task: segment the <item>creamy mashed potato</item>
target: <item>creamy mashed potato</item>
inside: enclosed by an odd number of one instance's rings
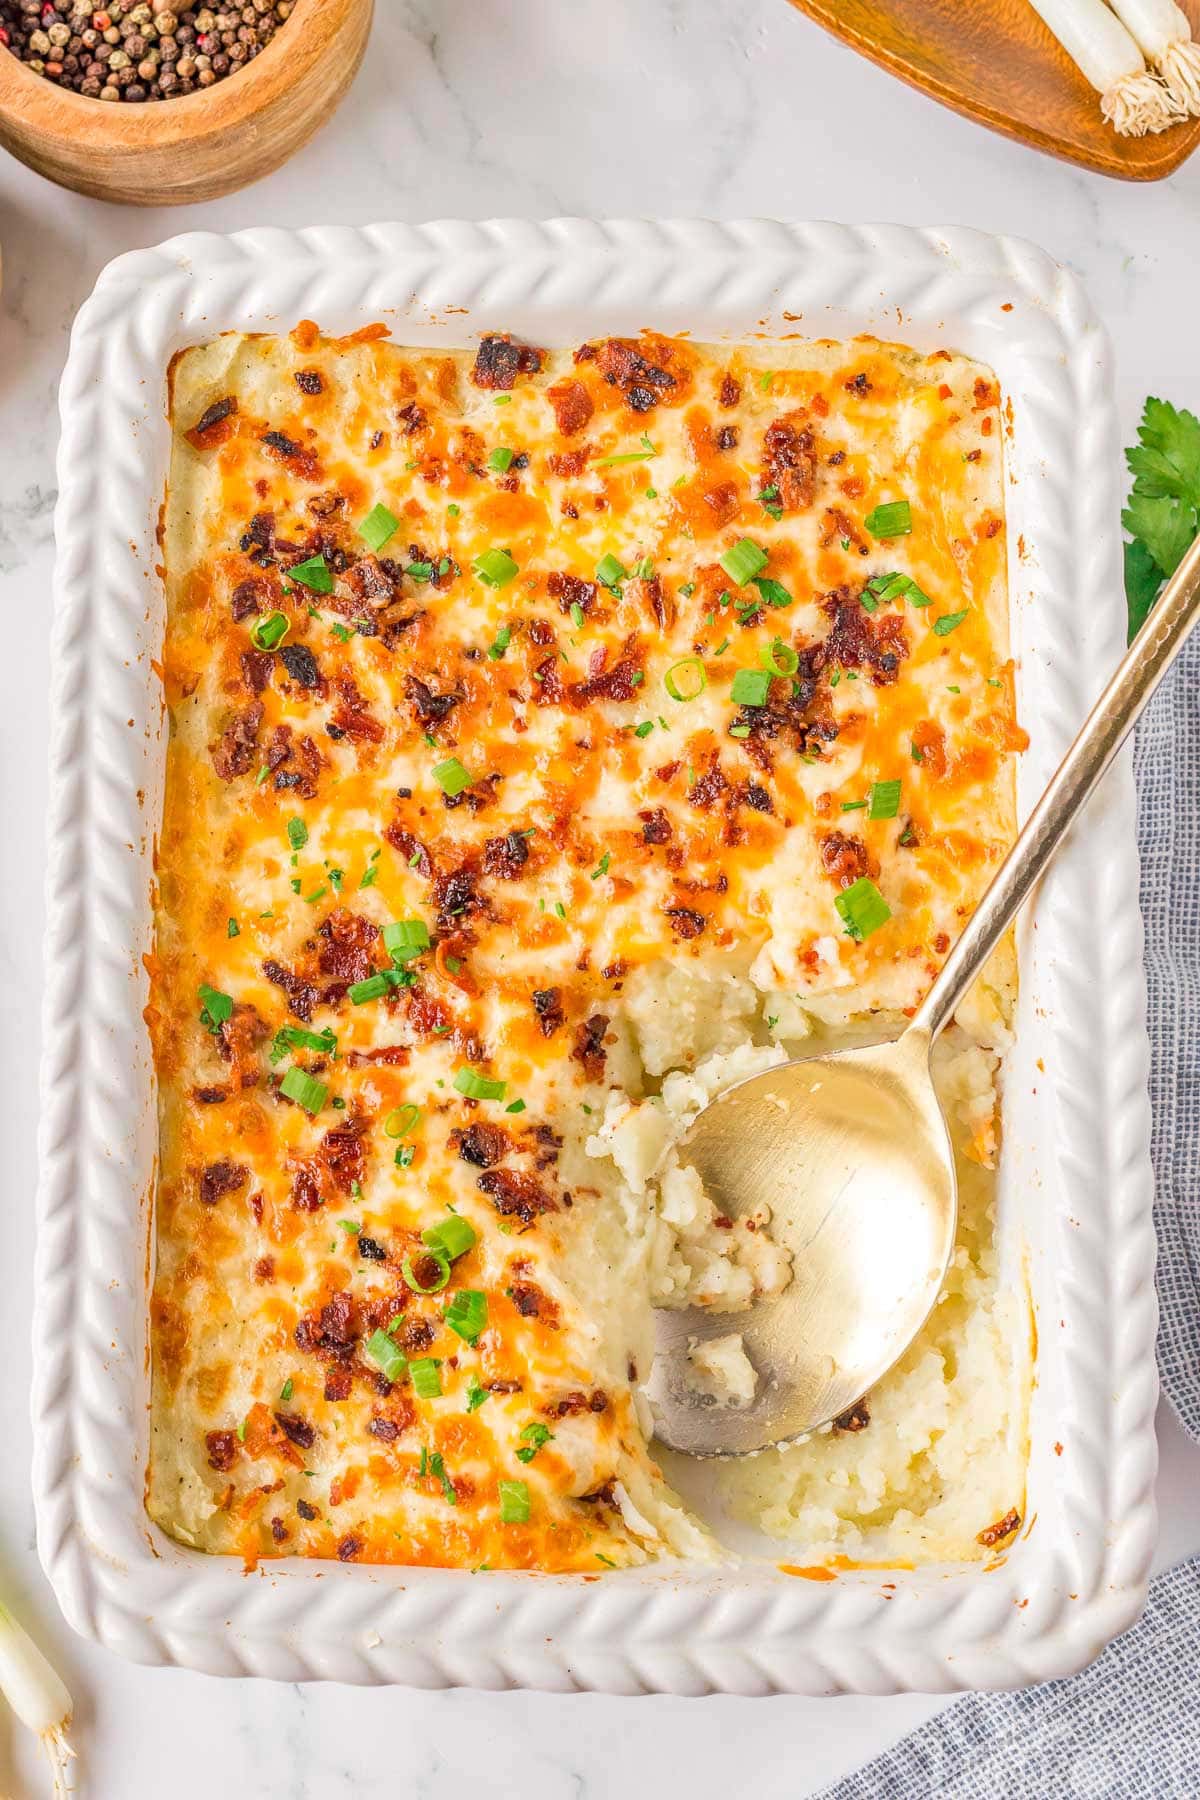
[[[491,332],[467,349],[391,345],[383,327],[332,340],[306,322],[285,336],[228,335],[180,353],[171,370],[173,450],[163,534],[168,613],[161,668],[170,729],[149,1004],[160,1096],[149,1513],[167,1532],[207,1553],[597,1572],[665,1556],[716,1558],[721,1546],[663,1480],[646,1399],[656,1308],[704,1304],[729,1327],[694,1363],[710,1397],[744,1401],[753,1381],[738,1343],[738,1312],[792,1277],[768,1219],[722,1221],[676,1147],[690,1120],[723,1087],[804,1047],[895,1025],[919,1002],[1011,839],[1017,726],[1007,624],[999,389],[988,371],[956,354],[867,341],[706,346],[649,332],[550,350]],[[1007,944],[962,1010],[938,1060],[963,1162],[963,1227],[941,1305],[903,1366],[827,1435],[729,1472],[729,1504],[806,1554],[982,1555],[1021,1506],[1025,1391],[1017,1302],[1000,1291],[992,1223],[996,1064],[1011,1013],[1016,970]]]

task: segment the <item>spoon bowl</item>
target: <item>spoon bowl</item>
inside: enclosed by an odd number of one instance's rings
[[[699,1456],[746,1454],[793,1440],[846,1413],[895,1362],[918,1332],[936,1298],[954,1245],[958,1191],[948,1130],[929,1074],[929,1035],[911,1028],[897,1041],[779,1064],[728,1089],[700,1114],[679,1146],[683,1157],[696,1170],[719,1213],[734,1219],[764,1204],[770,1208],[770,1235],[792,1254],[793,1279],[780,1295],[733,1314],[695,1308],[660,1315],[656,1364],[648,1392],[658,1416],[658,1435],[669,1447]],[[758,1378],[754,1401],[737,1407],[699,1401],[689,1367],[689,1347],[737,1331]]]

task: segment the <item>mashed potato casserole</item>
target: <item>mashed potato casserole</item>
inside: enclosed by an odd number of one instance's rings
[[[999,396],[989,372],[946,350],[929,356],[869,340],[712,348],[647,334],[555,350],[492,335],[461,351],[401,349],[377,329],[336,341],[303,324],[287,337],[226,336],[177,356],[171,372],[172,466],[163,530],[168,605],[163,677],[171,727],[149,1012],[160,1092],[150,1513],[173,1537],[211,1553],[597,1572],[653,1558],[723,1554],[661,1474],[642,1388],[653,1358],[653,1307],[700,1303],[729,1311],[730,1332],[697,1379],[731,1404],[746,1390],[736,1311],[791,1277],[765,1217],[731,1226],[673,1149],[689,1118],[725,1084],[816,1042],[896,1029],[927,987],[1011,837],[1017,727],[1007,638]],[[726,1504],[780,1539],[780,1559],[980,1557],[1015,1531],[1023,1503],[1028,1330],[1019,1295],[999,1281],[992,1218],[997,1075],[1016,979],[1006,947],[938,1050],[962,1165],[963,1225],[941,1305],[901,1368],[826,1434],[723,1473]]]

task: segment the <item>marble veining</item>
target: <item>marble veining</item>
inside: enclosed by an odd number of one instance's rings
[[[1059,165],[982,132],[896,83],[827,38],[780,0],[383,0],[379,0],[373,40],[353,95],[327,129],[285,170],[227,201],[169,211],[126,211],[58,192],[7,158],[0,167],[0,600],[7,636],[0,672],[0,1133],[5,1167],[0,1232],[0,1579],[73,1687],[88,1800],[313,1800],[460,1800],[465,1791],[538,1800],[605,1800],[670,1791],[705,1800],[754,1790],[759,1800],[798,1800],[938,1709],[934,1699],[687,1700],[282,1687],[131,1667],[73,1637],[57,1616],[34,1557],[27,1402],[37,1036],[56,389],[72,317],[107,259],[181,230],[457,215],[652,214],[765,215],[966,224],[1033,237],[1082,276],[1115,337],[1122,418],[1130,431],[1144,394],[1155,391],[1200,411],[1193,286],[1200,226],[1200,158],[1159,186],[1123,186]],[[1162,1414],[1163,1563],[1200,1546],[1193,1502],[1200,1455]],[[0,1792],[20,1800],[48,1791],[35,1751],[0,1711]]]

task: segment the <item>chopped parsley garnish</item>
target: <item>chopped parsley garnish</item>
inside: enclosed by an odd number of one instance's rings
[[[596,881],[608,872],[611,861],[611,852],[605,851],[601,857],[595,870],[591,872],[590,880]]]
[[[1138,444],[1124,452],[1134,481],[1121,522],[1134,541],[1125,545],[1125,576],[1129,639],[1136,634],[1158,596],[1165,579],[1173,574],[1200,528],[1200,418],[1155,397],[1147,397],[1138,430]]]
[[[968,615],[968,608],[955,613],[940,616],[933,621],[933,632],[939,636],[945,636],[953,631],[964,622]]]
[[[533,1422],[522,1429],[520,1436],[521,1447],[516,1450],[517,1459],[527,1465],[533,1461],[539,1449],[552,1439],[554,1434],[541,1422]]]
[[[518,1114],[523,1113],[526,1109],[526,1102],[519,1098],[505,1106],[505,1111],[509,1114]]]
[[[759,576],[752,579],[751,585],[755,587],[763,601],[776,608],[782,608],[792,604],[792,597],[780,583],[772,579]]]
[[[468,1413],[472,1413],[483,1405],[490,1397],[489,1391],[480,1384],[473,1371],[468,1378],[466,1402],[466,1409]]]
[[[315,592],[327,594],[333,591],[333,578],[323,554],[318,554],[284,571],[288,581],[299,583]]]
[[[931,600],[909,575],[898,572],[888,572],[874,577],[866,584],[860,596],[860,601],[866,611],[873,614],[880,602],[903,598],[908,600],[912,605],[923,608],[931,604]]]
[[[302,1027],[286,1025],[276,1031],[269,1054],[269,1059],[273,1066],[292,1050],[304,1048],[326,1055],[336,1053],[337,1041],[333,1028],[327,1027],[318,1033]]]
[[[653,731],[654,727],[653,721],[646,720],[639,723],[634,729],[634,736],[642,740]]]
[[[511,641],[512,629],[509,625],[504,625],[499,629],[493,642],[489,647],[487,653],[489,660],[498,661],[503,657]]]
[[[232,939],[237,938],[240,934],[240,928],[237,920],[232,916],[227,919],[227,938]]]
[[[292,817],[287,822],[286,830],[289,842],[293,851],[298,851],[307,845],[309,835],[307,826],[304,820],[298,817]]]
[[[199,984],[198,993],[201,1003],[200,1022],[206,1031],[215,1036],[219,1034],[220,1026],[232,1016],[234,1005],[232,997],[205,984]]]
[[[281,1403],[286,1403],[292,1399],[294,1391],[294,1382],[292,1377],[288,1377],[285,1381],[281,1389],[279,1398]]]
[[[773,484],[761,489],[757,497],[764,510],[776,521],[782,520],[783,510],[779,500],[779,491],[777,486]]]
[[[457,1495],[452,1483],[445,1469],[442,1453],[434,1451],[429,1458],[429,1469],[431,1474],[441,1482],[444,1497],[448,1504],[457,1505]]]

